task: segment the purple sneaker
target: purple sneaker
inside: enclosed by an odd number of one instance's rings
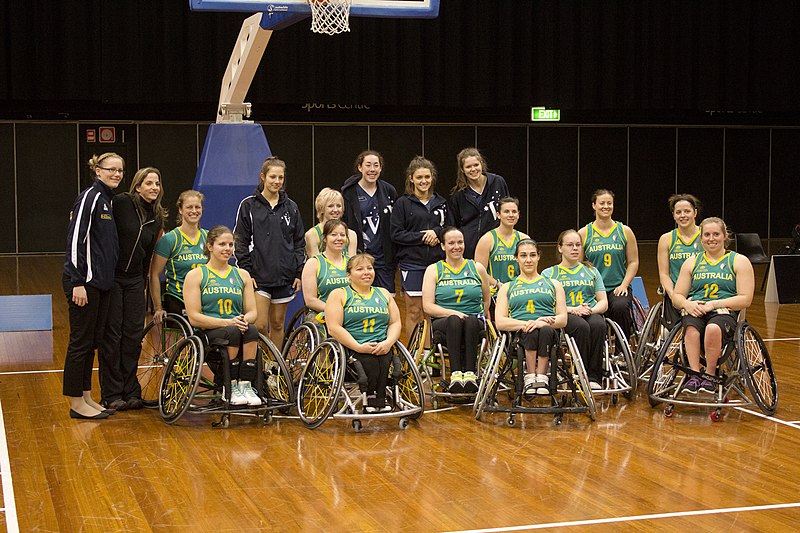
[[[713,393],[716,392],[716,386],[714,382],[707,378],[703,378],[700,385],[699,390],[703,392]]]
[[[693,375],[687,381],[684,386],[685,391],[692,394],[696,394],[700,389],[702,382],[699,376]]]

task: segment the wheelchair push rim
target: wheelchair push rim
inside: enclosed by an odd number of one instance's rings
[[[161,382],[171,354],[178,343],[183,339],[191,336],[191,328],[185,318],[177,314],[170,313],[165,316],[160,324],[151,320],[144,329],[142,336],[142,343],[137,371],[137,376],[141,389],[141,397],[147,404],[156,404],[159,398]]]

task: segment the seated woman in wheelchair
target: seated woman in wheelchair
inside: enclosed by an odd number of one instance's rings
[[[502,286],[497,296],[496,309],[496,323],[499,330],[511,332],[519,332],[519,342],[525,350],[527,371],[524,378],[525,394],[549,395],[548,358],[560,344],[558,329],[566,326],[568,321],[564,290],[559,281],[538,274],[539,252],[537,243],[531,239],[524,239],[517,244],[515,256],[520,267],[520,274],[508,283]]]
[[[234,237],[232,231],[224,226],[216,226],[208,232],[205,250],[208,262],[193,269],[186,275],[184,287],[184,300],[189,321],[193,327],[203,330],[208,340],[223,339],[228,341],[226,348],[231,362],[231,405],[261,405],[262,401],[252,385],[257,376],[256,363],[258,332],[254,324],[257,314],[253,283],[247,271],[228,265],[234,250]],[[240,349],[243,355],[242,365],[237,360]]]
[[[445,252],[445,259],[427,267],[423,278],[422,295],[424,313],[431,317],[432,331],[445,334],[451,373],[448,393],[474,393],[478,390],[476,372],[477,354],[490,302],[489,276],[482,264],[463,257],[465,247],[463,234],[458,228],[450,227],[442,231],[442,247]]]
[[[402,326],[399,310],[394,299],[386,289],[372,286],[375,279],[374,260],[370,254],[358,254],[348,260],[346,270],[350,285],[333,290],[326,301],[325,314],[328,333],[348,350],[362,365],[367,378],[366,390],[362,389],[366,396],[365,411],[369,413],[392,411],[392,407],[386,405],[386,390],[391,359],[390,350],[400,337]]]
[[[302,273],[302,287],[306,306],[314,315],[324,312],[328,296],[337,288],[346,286],[350,284],[346,269],[348,256],[346,250],[348,235],[348,227],[343,221],[336,219],[326,220],[323,226],[321,241],[325,249],[320,253],[308,259]]]
[[[558,251],[561,257],[560,263],[543,271],[542,276],[560,281],[565,293],[568,317],[565,332],[575,340],[578,349],[586,366],[591,388],[597,390],[602,388],[604,345],[607,329],[603,315],[608,306],[606,291],[599,271],[588,261],[581,262],[583,243],[579,233],[572,228],[562,232],[558,238]]]
[[[716,217],[708,217],[700,223],[700,233],[703,252],[688,259],[682,265],[678,279],[675,285],[673,302],[676,307],[683,311],[684,343],[690,367],[696,373],[687,380],[684,390],[691,393],[701,391],[714,392],[716,387],[711,377],[717,373],[717,364],[726,343],[731,341],[736,328],[739,311],[748,308],[752,301],[754,289],[754,275],[751,263],[745,256],[726,250],[726,246],[729,242],[728,231],[724,221]],[[705,356],[705,370],[701,366],[701,351]]]
[[[690,194],[677,194],[669,197],[668,205],[677,227],[661,236],[658,243],[657,258],[660,285],[664,293],[663,314],[662,322],[667,329],[671,329],[675,325],[680,322],[680,313],[673,304],[673,292],[682,266],[687,259],[702,251],[699,225],[695,223],[701,207],[699,199]]]

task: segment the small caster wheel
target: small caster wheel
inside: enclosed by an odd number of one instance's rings
[[[408,420],[405,418],[401,418],[399,421],[399,428],[403,430],[407,429],[407,428],[409,424]]]
[[[220,422],[213,423],[211,427],[215,427],[228,428],[230,424],[230,416],[228,415],[223,415],[219,421]]]
[[[515,425],[515,419],[513,416],[509,416],[507,420],[506,421],[507,426],[512,427]]]
[[[721,408],[718,408],[711,412],[710,417],[713,422],[719,422],[722,418],[722,412]]]
[[[554,425],[559,426],[561,425],[563,420],[561,416],[556,416],[553,421]]]
[[[432,404],[433,410],[437,410],[438,408],[438,402],[435,398],[432,400]]]
[[[612,394],[612,405],[617,405],[619,400],[618,394],[617,393],[613,393],[615,394]]]
[[[668,418],[671,418],[673,415],[673,406],[671,405],[664,409],[664,416]]]
[[[263,418],[265,426],[266,425],[271,424],[273,420],[273,414],[271,411],[267,411],[264,415]]]
[[[362,425],[361,421],[356,419],[352,421],[352,425],[353,429],[357,432],[359,432],[361,431],[363,426]]]

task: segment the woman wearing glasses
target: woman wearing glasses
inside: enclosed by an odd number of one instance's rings
[[[112,202],[114,218],[119,238],[120,253],[116,266],[109,308],[107,329],[100,347],[100,382],[103,404],[109,408],[118,410],[142,409],[141,388],[137,378],[137,373],[146,309],[146,285],[153,251],[166,219],[167,211],[161,204],[163,196],[160,171],[152,166],[138,170],[132,181],[129,192],[117,195]]]
[[[89,159],[89,168],[97,180],[77,197],[70,214],[70,218],[62,282],[69,308],[70,336],[65,361],[62,393],[70,399],[70,417],[80,419],[106,419],[111,413],[91,398],[91,384],[94,359],[95,340],[103,335],[118,254],[118,238],[111,208],[112,191],[121,183],[124,170],[124,160],[115,153],[106,153]]]

